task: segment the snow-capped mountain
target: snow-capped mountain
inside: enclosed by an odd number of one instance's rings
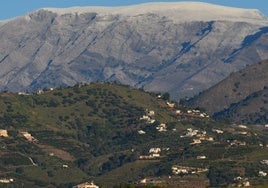
[[[115,81],[135,87],[139,87],[149,91],[170,92],[173,98],[193,95],[213,85],[226,77],[231,73],[264,59],[268,59],[268,20],[257,10],[240,9],[213,5],[204,3],[186,2],[184,3],[152,3],[122,7],[77,7],[62,9],[44,8],[5,22],[0,25],[0,90],[19,91],[34,91],[39,88],[73,85],[77,83],[89,83],[95,81]]]

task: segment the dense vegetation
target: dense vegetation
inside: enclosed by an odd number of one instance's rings
[[[9,137],[0,137],[0,178],[15,178],[11,185],[19,187],[70,187],[83,182],[92,180],[103,187],[171,187],[200,187],[226,185],[238,185],[244,182],[238,182],[233,179],[239,176],[249,180],[252,185],[261,185],[268,184],[267,178],[259,176],[259,171],[268,172],[268,165],[263,165],[260,161],[268,159],[267,139],[268,135],[268,130],[263,127],[248,127],[247,129],[214,121],[208,117],[203,117],[198,114],[188,113],[186,107],[178,104],[171,108],[167,104],[170,95],[165,94],[160,97],[155,94],[148,93],[125,86],[107,83],[97,83],[89,85],[83,85],[79,84],[73,87],[47,90],[41,93],[31,95],[23,94],[1,93],[0,98],[0,128],[8,131]],[[212,137],[213,141],[204,140],[199,144],[191,144],[196,137],[184,136],[189,128],[203,132],[207,138]],[[176,175],[171,171],[174,165],[208,170],[200,173],[192,174],[186,174],[180,173]],[[140,159],[140,156],[148,156],[150,148],[161,148],[160,156],[148,159]],[[141,118],[151,111],[155,112],[150,117],[156,121],[149,123]],[[26,140],[22,134],[27,131],[34,137],[33,141]],[[161,124],[166,124],[166,130],[161,132],[157,127]],[[215,134],[215,129],[224,130],[223,134]],[[206,156],[206,159],[198,160],[197,156]],[[8,187],[11,184],[2,184]],[[246,131],[246,134],[239,134]],[[146,178],[146,183],[142,183]]]

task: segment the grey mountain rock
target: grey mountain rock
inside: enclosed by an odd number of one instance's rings
[[[264,59],[268,59],[268,21],[259,11],[224,7],[201,3],[151,3],[134,6],[108,8],[102,7],[78,7],[63,9],[44,8],[5,22],[0,27],[0,90],[6,90],[14,92],[23,91],[28,91],[32,92],[42,88],[56,87],[73,85],[77,83],[88,83],[98,81],[115,81],[135,87],[143,88],[148,91],[163,92],[169,92],[174,99],[187,96],[191,96],[210,87],[225,78],[231,73]]]

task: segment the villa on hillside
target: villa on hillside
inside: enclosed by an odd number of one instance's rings
[[[25,139],[29,141],[30,142],[34,142],[38,140],[32,136],[29,132],[21,132],[21,133]]]
[[[8,137],[8,133],[7,130],[5,130],[1,129],[0,132],[0,136],[3,137]]]
[[[86,182],[75,186],[72,187],[75,188],[99,188],[99,186],[95,185],[93,182],[89,183],[90,182]]]

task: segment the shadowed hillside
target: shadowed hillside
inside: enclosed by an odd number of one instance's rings
[[[263,117],[261,123],[267,123],[267,108],[268,110],[267,98],[268,74],[267,75],[268,65],[268,61],[266,60],[254,65],[249,66],[242,70],[232,74],[227,78],[216,85],[205,91],[200,94],[189,101],[192,106],[205,108],[207,112],[211,115],[218,112],[225,111],[226,119],[230,116],[237,116],[232,118],[236,121],[245,121],[249,123],[259,122],[258,117],[252,118],[254,116],[258,116],[258,114]],[[232,115],[232,113],[236,113]]]

